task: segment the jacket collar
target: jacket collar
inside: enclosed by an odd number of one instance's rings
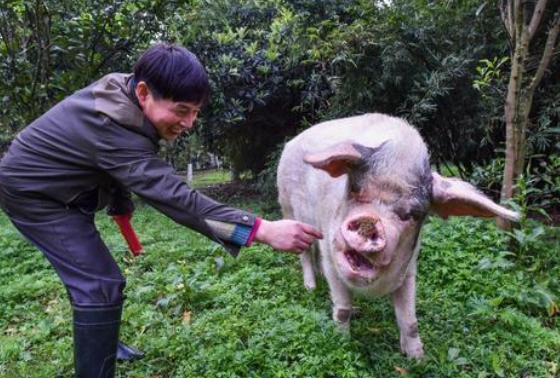
[[[148,137],[156,144],[160,139],[153,124],[144,116],[134,92],[134,78],[133,74],[113,73],[103,77],[93,86],[92,90],[95,100],[95,107],[98,112],[104,114],[115,122],[133,131],[138,132]]]

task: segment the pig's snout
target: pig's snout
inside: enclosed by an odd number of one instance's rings
[[[385,247],[386,243],[384,228],[380,218],[374,215],[363,215],[363,214],[351,218],[344,223],[341,231],[344,239],[349,248],[361,253],[376,252],[382,251]]]

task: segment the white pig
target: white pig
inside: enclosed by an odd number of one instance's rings
[[[391,294],[399,329],[401,350],[410,358],[423,358],[423,347],[419,334],[415,306],[416,263],[420,244],[420,228],[430,211],[443,218],[453,215],[487,217],[497,216],[517,221],[517,213],[497,205],[470,185],[460,180],[444,178],[431,170],[427,147],[418,132],[404,120],[380,114],[367,114],[359,116],[325,122],[309,128],[286,144],[280,160],[278,170],[279,201],[285,217],[312,224],[323,232],[324,238],[318,242],[320,267],[328,283],[333,307],[333,319],[343,329],[349,329],[353,292],[375,296]],[[314,289],[316,285],[311,251],[301,254],[304,284],[307,289]]]

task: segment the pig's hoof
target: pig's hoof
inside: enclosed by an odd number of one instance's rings
[[[424,354],[423,350],[423,346],[421,342],[417,341],[418,342],[412,342],[408,347],[404,348],[402,348],[403,353],[406,354],[407,358],[412,359],[422,359]]]
[[[350,321],[343,323],[335,321],[336,322],[337,330],[343,335],[347,337],[351,336],[350,335]]]
[[[312,291],[316,289],[316,283],[313,279],[312,281],[305,280],[304,282],[304,286],[308,291]]]
[[[350,322],[352,311],[352,309],[338,308],[333,310],[333,319],[337,325],[337,329],[343,334],[348,335],[350,334]]]

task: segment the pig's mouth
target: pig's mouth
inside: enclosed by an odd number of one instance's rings
[[[367,272],[373,270],[374,266],[370,260],[366,257],[360,253],[354,250],[344,250],[344,255],[352,270],[359,272],[359,271],[363,271]]]
[[[365,280],[362,284],[366,284],[374,280],[377,274],[377,270],[375,264],[367,257],[363,254],[353,249],[347,249],[340,253],[339,254],[339,264],[348,272],[347,279],[362,281]]]

